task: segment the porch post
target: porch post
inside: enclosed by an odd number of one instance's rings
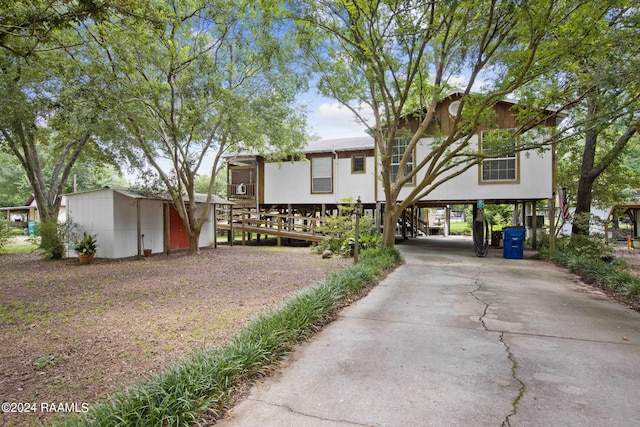
[[[213,207],[213,231],[214,249],[217,249],[217,206],[214,202]]]
[[[532,229],[532,249],[536,250],[537,248],[537,201],[532,201],[532,219],[531,223]]]
[[[170,245],[171,237],[170,239],[171,234],[170,221],[170,207],[169,203],[164,202],[165,222],[165,251],[166,255],[170,255]]]
[[[136,210],[137,232],[137,259],[141,259],[141,238],[142,240],[141,233],[141,220],[140,203],[140,199],[136,199]]]
[[[445,210],[445,223],[444,236],[448,237],[450,234],[450,225],[451,213],[451,209],[450,205],[446,205]]]

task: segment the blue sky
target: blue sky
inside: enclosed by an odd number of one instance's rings
[[[306,105],[308,116],[309,133],[317,135],[320,139],[330,139],[366,136],[365,130],[365,126],[357,122],[354,114],[346,108],[340,105],[337,101],[314,94],[316,90],[312,89],[299,98],[299,102]]]

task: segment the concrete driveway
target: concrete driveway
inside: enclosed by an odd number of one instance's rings
[[[369,295],[341,312],[341,316],[288,358],[276,375],[254,386],[249,396],[237,404],[220,426],[504,426],[640,426],[640,314],[610,300],[560,268],[528,257],[522,260],[502,259],[502,250],[492,249],[487,258],[475,258],[470,239],[432,237],[408,241],[398,246],[407,261],[371,291]]]

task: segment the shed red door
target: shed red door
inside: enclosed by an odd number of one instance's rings
[[[187,249],[189,248],[189,238],[188,234],[185,229],[184,225],[176,209],[174,206],[170,206],[169,209],[170,235],[170,250]]]

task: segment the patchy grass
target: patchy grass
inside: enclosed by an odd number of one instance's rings
[[[308,288],[351,261],[339,258],[323,260],[306,248],[221,247],[217,249],[203,249],[201,255],[189,256],[184,252],[174,252],[169,256],[160,253],[141,260],[132,259],[110,260],[98,258],[90,265],[80,265],[77,259],[43,260],[31,253],[0,254],[0,389],[4,400],[16,402],[96,402],[165,369],[198,349],[220,346],[243,328],[250,319],[270,310],[295,293]],[[28,414],[0,414],[0,425],[30,426],[48,422],[54,414],[40,412]]]
[[[0,253],[19,253],[30,252],[36,250],[37,246],[30,242],[27,237],[21,236],[16,236],[9,239],[7,244]]]
[[[241,332],[219,348],[196,351],[189,357],[178,361],[169,368],[146,381],[125,391],[116,393],[109,400],[91,407],[89,411],[80,418],[72,417],[60,421],[57,425],[116,426],[147,425],[186,425],[198,421],[204,413],[218,414],[231,400],[235,389],[243,380],[266,373],[272,363],[278,360],[299,341],[314,333],[332,317],[336,309],[348,298],[358,293],[383,274],[387,269],[401,262],[399,253],[394,248],[372,251],[365,251],[359,264],[347,267],[331,275],[316,285],[292,297],[278,308],[263,314],[247,325]]]

